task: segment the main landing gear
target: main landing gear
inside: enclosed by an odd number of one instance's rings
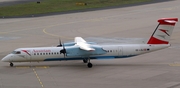
[[[87,63],[88,68],[92,68],[93,64],[90,62],[90,58],[88,58],[88,65]]]
[[[87,67],[90,68],[92,68],[93,64],[91,63],[90,62],[90,58],[86,59],[83,59],[83,62],[86,63],[87,63]]]
[[[10,67],[13,67],[14,65],[11,61],[10,63]]]
[[[92,68],[93,64],[89,62],[88,65],[87,63],[88,68]]]

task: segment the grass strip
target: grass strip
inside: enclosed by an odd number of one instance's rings
[[[104,7],[117,6],[133,4],[138,3],[152,1],[150,0],[42,0],[40,3],[34,2],[27,3],[14,5],[10,6],[8,6],[0,7],[0,17],[4,17],[21,16],[31,15],[40,14],[44,14],[58,12],[63,12],[68,11],[79,10],[93,8],[99,8]]]

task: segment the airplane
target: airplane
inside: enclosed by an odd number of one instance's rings
[[[147,42],[148,43],[138,44],[115,44],[99,45],[93,42],[86,42],[83,38],[79,37],[75,37],[74,42],[66,43],[61,44],[61,40],[60,43],[57,47],[44,47],[24,48],[19,48],[15,50],[3,58],[2,59],[1,61],[5,62],[9,62],[11,67],[15,66],[14,65],[13,62],[31,62],[50,61],[55,61],[74,60],[83,60],[84,63],[87,63],[87,67],[90,68],[92,68],[93,64],[89,61],[92,59],[99,59],[118,58],[116,59],[131,57],[147,53],[166,48],[172,45],[169,43],[170,38],[175,25],[178,21],[178,18],[162,18],[158,20],[159,23],[155,30]]]

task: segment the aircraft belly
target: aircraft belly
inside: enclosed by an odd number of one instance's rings
[[[46,61],[60,61],[73,60],[83,60],[85,58],[78,57],[70,58],[67,57],[63,58],[47,58],[43,60]]]
[[[91,56],[90,59],[111,59],[122,58],[126,58],[136,56],[136,55],[120,56],[116,55],[107,55],[103,56]],[[73,60],[83,60],[85,57],[84,58],[80,57],[69,58],[67,57],[65,58],[47,58],[43,61],[60,61]],[[88,58],[87,56],[86,58]]]

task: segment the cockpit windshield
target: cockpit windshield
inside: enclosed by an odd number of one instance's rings
[[[12,54],[21,54],[21,52],[19,51],[13,51]]]

